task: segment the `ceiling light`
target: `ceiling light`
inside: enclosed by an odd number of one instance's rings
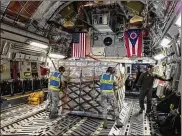
[[[44,48],[44,49],[48,48],[48,45],[36,42],[30,42],[30,45],[35,46],[40,48]]]
[[[53,54],[51,53],[50,52],[49,57],[58,59],[62,59],[66,57],[65,56],[60,54]]]
[[[155,60],[160,60],[166,57],[162,54],[159,54],[155,56],[154,57]]]
[[[179,27],[181,27],[181,14],[180,14],[175,24]]]
[[[160,45],[164,47],[169,47],[167,46],[171,41],[171,40],[167,38],[163,38],[163,39],[160,44]]]

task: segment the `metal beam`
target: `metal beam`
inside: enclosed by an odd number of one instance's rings
[[[39,37],[35,35],[30,33],[23,30],[12,27],[6,26],[5,24],[1,24],[1,26],[0,30],[3,31],[14,34],[27,38],[38,41],[45,43],[48,43],[49,40],[47,38],[39,36]]]
[[[25,1],[27,2],[23,5],[21,4],[21,0],[19,3],[21,5],[21,9],[19,10],[18,15],[17,14],[15,21],[14,19],[13,25],[15,25],[15,23],[18,19],[21,13],[22,12],[29,1]]]
[[[90,25],[91,23],[90,19],[85,9],[83,8],[85,7],[81,7],[83,11],[86,16],[87,20],[87,21]]]
[[[20,26],[13,26],[10,22],[6,21],[5,23],[4,20],[2,24],[1,22],[1,29],[3,26],[10,27],[12,29],[19,29],[19,31],[23,31],[27,33],[35,35],[37,38],[37,36],[42,38],[47,39],[47,38],[43,36],[33,32],[26,30],[28,29],[23,28]],[[13,20],[12,19],[12,21],[13,21]]]
[[[13,43],[17,43],[25,45],[30,45],[28,43],[24,42],[22,42],[10,39],[1,37],[1,39],[5,40],[10,41]],[[42,53],[46,54],[47,52],[47,50],[42,50],[44,49],[37,51],[35,52],[40,52],[42,55]],[[25,49],[28,53],[28,49],[25,48]]]
[[[7,10],[8,10],[10,3],[11,2],[9,2],[4,12],[3,13],[1,20],[2,21],[3,20]]]
[[[73,2],[71,1],[67,1],[69,2],[66,2],[58,7],[50,17],[47,21],[47,22],[51,20],[52,17],[60,12],[60,11],[71,3]],[[43,28],[44,29],[46,25],[46,23]]]
[[[54,61],[50,59],[56,71],[57,70],[58,70],[55,65]]]
[[[138,60],[143,60],[142,64],[143,63],[154,63],[157,61],[152,58],[146,57],[145,57],[133,59],[133,60],[126,57],[111,57],[107,58],[101,57],[95,57],[95,59],[102,61],[112,62],[121,63],[138,63]],[[87,60],[93,60],[91,58],[87,58]]]
[[[158,40],[157,39],[157,43],[156,41],[152,46],[152,49],[157,46],[160,41],[161,39],[162,41],[162,39],[165,35],[167,32],[171,27],[174,22],[175,18],[176,20],[177,14],[180,10],[179,8],[178,11],[172,15],[172,16],[168,22],[162,34]]]
[[[125,11],[124,7],[121,3],[121,1],[116,2],[118,3],[118,4],[121,8],[124,13],[124,14],[127,20],[128,18],[128,16]]]

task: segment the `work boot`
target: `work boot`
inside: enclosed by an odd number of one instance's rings
[[[123,122],[122,124],[118,118],[116,122],[116,127],[118,128],[122,128],[123,126]]]
[[[146,113],[145,116],[149,117],[149,113]]]
[[[152,110],[147,110],[145,116],[149,116],[151,111]]]
[[[51,115],[50,113],[49,118],[50,119],[55,119],[59,116],[57,115]]]
[[[50,119],[54,119],[58,117],[58,113],[51,113],[50,111],[49,117]]]
[[[47,105],[45,109],[46,109],[47,113],[48,111],[49,113],[51,108],[50,105]]]
[[[140,109],[139,114],[143,113],[144,109]]]
[[[107,119],[104,119],[103,128],[106,129],[107,129]]]
[[[146,112],[146,113],[150,113],[152,111],[147,109]]]

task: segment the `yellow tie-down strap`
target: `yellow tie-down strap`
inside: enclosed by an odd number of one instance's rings
[[[114,93],[114,90],[102,90],[103,93]]]
[[[68,136],[69,135],[75,130],[79,127],[82,125],[80,124],[82,124],[89,118],[84,117],[86,118],[84,118],[81,120],[75,125],[71,128],[65,133],[64,132],[63,136]]]
[[[93,134],[92,132],[92,136],[99,136],[99,135],[103,129],[103,127],[104,121],[102,121],[97,129]]]

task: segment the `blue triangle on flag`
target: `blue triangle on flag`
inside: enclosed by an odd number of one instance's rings
[[[133,30],[129,30],[127,31],[128,37],[133,47],[135,47],[135,45],[138,39],[140,32],[140,30],[138,29],[131,29]]]

